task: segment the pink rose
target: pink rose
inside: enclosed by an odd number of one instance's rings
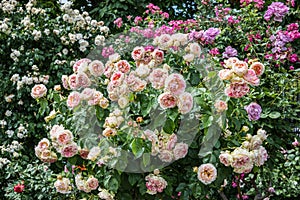
[[[250,89],[248,85],[247,84],[247,83],[238,82],[234,82],[230,84],[230,86],[225,89],[225,94],[230,97],[236,98],[240,98],[247,94],[248,93]]]
[[[48,139],[44,138],[39,142],[37,147],[42,151],[49,148],[50,146],[50,141]]]
[[[164,59],[164,52],[162,50],[156,49],[152,52],[153,57],[155,61],[156,65],[158,65],[162,63]]]
[[[264,73],[265,67],[262,63],[258,62],[255,62],[251,64],[250,69],[254,70],[256,75],[259,76],[260,76]]]
[[[202,164],[198,169],[197,175],[198,173],[198,178],[203,184],[207,185],[213,182],[217,177],[217,171],[213,164],[208,163],[206,164]]]
[[[94,91],[94,92],[91,99],[89,100],[88,101],[88,105],[95,105],[99,104],[101,99],[103,98],[103,94],[102,93],[98,91]]]
[[[188,145],[185,143],[177,143],[174,149],[173,150],[175,160],[177,160],[183,158],[187,155],[188,151]]]
[[[84,59],[80,59],[79,61],[75,62],[74,66],[73,64],[73,69],[74,73],[77,73],[80,69],[81,67],[86,66],[87,66],[90,61],[91,63],[91,60],[86,58],[82,58]]]
[[[31,96],[35,99],[40,98],[46,95],[47,91],[47,89],[45,85],[43,84],[37,84],[39,85],[35,85],[32,89],[31,92]]]
[[[130,67],[131,68],[129,63],[125,60],[121,60],[117,62],[116,65],[119,71],[123,73],[128,73],[130,71]]]
[[[134,51],[131,53],[133,59],[135,60],[139,60],[143,59],[145,51],[143,47],[136,47],[132,50]]]
[[[161,150],[163,151],[160,151],[159,156],[158,156],[161,161],[169,163],[170,162],[173,160],[173,155],[172,151],[165,150]]]
[[[166,149],[168,150],[172,150],[175,146],[177,142],[177,135],[176,134],[172,134],[169,138],[169,139],[166,145]]]
[[[80,87],[85,88],[90,86],[91,84],[91,82],[89,78],[84,72],[80,72],[79,74],[78,72],[76,79],[77,77],[77,81],[78,87]]]
[[[215,109],[216,107],[217,112],[222,112],[226,110],[227,110],[227,103],[226,102],[221,100],[217,100],[214,105]]]
[[[164,87],[165,81],[165,80],[168,76],[168,72],[166,70],[159,68],[154,69],[152,72],[151,72],[149,76],[149,80],[151,83],[153,88],[158,89],[162,89]]]
[[[122,84],[124,77],[124,73],[120,72],[117,72],[113,73],[111,77],[111,81],[114,86],[120,86]]]
[[[70,108],[74,108],[80,104],[80,93],[76,91],[74,91],[70,93],[67,100],[67,106]]]
[[[73,142],[73,143],[67,145],[62,148],[61,153],[63,157],[72,157],[77,154],[78,150],[78,148],[77,144]]]
[[[160,96],[159,94],[158,101],[161,107],[162,108],[164,109],[171,108],[175,107],[177,103],[177,98],[170,93],[166,92],[167,93],[162,93]]]
[[[192,110],[193,106],[193,98],[191,94],[187,92],[182,93],[179,97],[178,102],[178,111],[182,114],[186,114]]]
[[[138,78],[137,77],[134,85],[130,87],[132,91],[136,92],[140,92],[140,91],[144,90],[147,85],[147,82]]]
[[[93,96],[93,95],[96,90],[94,89],[89,88],[85,88],[81,93],[81,99],[84,100],[90,100]]]
[[[248,69],[248,64],[246,62],[242,61],[238,61],[232,65],[232,69],[237,75],[242,76],[247,73]]]
[[[70,89],[75,90],[78,88],[78,82],[77,75],[75,74],[73,74],[69,76],[68,80],[68,84],[70,88]]]
[[[246,74],[245,73],[243,77],[245,81],[249,84],[253,86],[258,86],[260,82],[259,78],[257,76],[255,71],[251,69],[250,68]]]
[[[73,138],[73,136],[72,132],[71,132],[68,130],[63,130],[57,133],[57,143],[60,145],[65,145],[71,142],[72,142]]]
[[[233,71],[230,69],[222,69],[224,70],[220,70],[218,74],[219,78],[222,80],[230,80],[233,75]]]
[[[105,109],[109,106],[109,102],[108,99],[107,99],[103,97],[102,99],[101,97],[99,104],[101,108]]]
[[[50,131],[50,134],[51,140],[56,140],[58,132],[62,131],[63,129],[64,131],[64,127],[61,125],[54,125]]]
[[[235,57],[230,57],[229,59],[225,60],[224,61],[225,65],[223,66],[230,69],[232,69],[233,65],[239,61],[239,59]]]
[[[97,179],[93,177],[90,177],[86,182],[88,186],[91,190],[96,190],[97,189],[99,184]]]
[[[220,162],[226,166],[230,166],[231,165],[232,157],[228,152],[222,152],[219,157]]]
[[[89,67],[89,70],[92,75],[96,77],[97,77],[101,76],[104,72],[104,66],[102,62],[98,60],[95,60],[91,62],[88,67]]]
[[[168,76],[165,81],[165,89],[171,93],[175,95],[179,95],[184,92],[184,91],[186,87],[186,83],[182,75],[174,73]]]
[[[69,83],[69,79],[67,75],[62,75],[62,79],[61,77],[63,85],[63,87],[66,89],[70,89],[69,85],[68,81]]]

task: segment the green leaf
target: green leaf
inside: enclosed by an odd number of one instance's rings
[[[164,132],[169,133],[167,134],[172,134],[175,128],[175,124],[174,123],[171,119],[167,119],[163,128]]]
[[[150,153],[146,153],[144,154],[143,155],[143,163],[145,167],[149,165],[150,163]]]
[[[276,119],[280,117],[282,115],[278,112],[275,111],[271,112],[268,116],[273,119]]]
[[[143,141],[141,138],[136,138],[131,142],[130,146],[132,150],[132,151],[136,158],[137,158],[141,157],[144,152]]]
[[[138,174],[129,174],[128,179],[128,181],[132,187],[134,185],[139,181],[137,180],[141,179],[140,175]]]

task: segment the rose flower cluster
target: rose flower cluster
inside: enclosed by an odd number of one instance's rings
[[[249,91],[250,90],[249,85],[254,86],[258,86],[260,82],[259,75],[260,77],[263,73],[265,68],[263,64],[259,62],[252,62],[249,69],[248,64],[248,63],[244,61],[242,61],[235,57],[232,57],[224,61],[225,63],[224,65],[225,69],[220,70],[218,75],[221,80],[228,80],[230,81],[230,85],[225,89],[225,94],[230,97],[236,98],[240,98],[246,95]]]
[[[225,151],[226,152],[221,152],[220,157],[219,155],[220,162],[226,166],[230,166],[234,168],[234,172],[239,174],[244,173],[250,173],[254,165],[257,166],[262,166],[264,163],[268,158],[268,154],[266,150],[262,145],[263,141],[267,138],[266,131],[259,129],[257,132],[257,134],[253,136],[249,134],[247,134],[246,139],[247,140],[243,142],[241,147],[237,147],[233,152]]]

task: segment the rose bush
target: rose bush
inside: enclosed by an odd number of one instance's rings
[[[293,1],[282,2],[248,1],[215,3],[209,0],[198,2],[198,13],[194,19],[168,21],[166,13],[153,4],[148,5],[146,15],[115,19],[116,28],[125,32],[103,42],[100,36],[95,38],[95,45],[100,44],[86,59],[86,54],[72,54],[65,57],[64,69],[57,74],[53,73],[37,82],[26,90],[28,97],[37,99],[41,107],[36,113],[37,119],[45,117],[47,127],[41,136],[33,136],[36,157],[49,164],[49,169],[38,173],[50,178],[36,181],[52,196],[47,198],[76,199],[82,198],[97,199],[284,199],[300,197],[299,179],[293,175],[299,173],[298,145],[299,135],[299,77],[299,6]],[[1,165],[7,169],[1,178],[9,179],[5,175],[14,176],[5,189],[7,198],[20,198],[38,190],[28,185],[30,178],[11,173],[15,160],[9,158],[24,154],[19,142],[13,141],[11,145],[5,143]],[[5,138],[14,137],[14,131],[7,127],[16,122],[18,137],[26,132],[33,133],[32,129],[19,125],[19,116],[8,122],[13,110],[4,108],[1,124]],[[16,75],[11,74],[10,78],[20,87],[26,83]],[[12,49],[11,59],[19,64],[20,53]],[[88,39],[78,41],[79,51],[85,51]],[[14,102],[14,92],[5,95],[6,102]],[[2,23],[6,38],[10,30],[5,25],[9,20],[5,19]],[[37,30],[32,32],[32,40],[39,40],[40,34]],[[54,77],[58,77],[55,86],[48,83]],[[14,193],[14,186],[19,191]],[[23,167],[14,171],[22,171]]]

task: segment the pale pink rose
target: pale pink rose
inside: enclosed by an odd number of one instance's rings
[[[43,84],[37,84],[39,85],[35,85],[32,89],[31,92],[31,96],[35,99],[41,98],[42,97],[46,95],[47,91],[47,89],[45,85]]]
[[[149,76],[149,80],[151,83],[153,88],[158,89],[163,89],[165,82],[165,81],[168,76],[168,71],[160,68],[157,68],[155,69],[151,72]]]
[[[69,108],[73,108],[77,107],[80,103],[81,98],[80,97],[80,93],[76,91],[74,91],[70,93],[67,100],[67,105]]]
[[[94,92],[91,99],[89,100],[88,101],[88,105],[94,106],[92,105],[97,105],[99,104],[101,99],[103,98],[103,94],[99,91],[94,91]]]
[[[68,80],[68,84],[70,88],[70,89],[75,90],[78,88],[78,82],[77,75],[75,74],[73,74],[69,76]]]
[[[200,181],[204,184],[206,185],[210,184],[214,181],[216,180],[217,176],[217,171],[213,164],[208,163],[206,164],[202,164],[198,169],[197,176]]]
[[[124,74],[129,72],[131,67],[130,68],[130,63],[129,65],[128,61],[124,60],[121,60],[117,62],[116,65],[119,71],[123,73],[124,73]]]
[[[173,41],[170,35],[168,34],[162,34],[158,39],[158,43],[161,48],[165,50],[167,49],[172,45]]]
[[[70,187],[71,189],[70,180],[67,178],[61,178],[55,181],[57,182],[54,183],[54,187],[55,187],[57,192],[64,194],[70,193]]]
[[[71,143],[65,146],[61,149],[61,155],[64,157],[72,157],[77,154],[78,150],[78,148],[77,144],[73,142],[74,143]]]
[[[113,62],[114,63],[120,60],[121,57],[120,54],[116,53],[113,54],[109,56],[109,61]]]
[[[183,158],[187,155],[188,151],[188,145],[185,143],[177,143],[174,149],[173,150],[175,160],[177,160]]]
[[[151,195],[157,194],[159,191],[159,193],[163,192],[163,191],[167,186],[168,185],[164,178],[161,177],[153,174],[150,174],[145,177],[146,183],[147,193]]]
[[[199,44],[194,42],[195,43],[191,43],[189,47],[190,53],[194,54],[196,57],[199,57],[201,53],[201,48]]]
[[[104,71],[104,75],[108,78],[110,78],[112,74],[114,71],[114,63],[113,63],[109,61],[107,61],[107,63],[105,65]]]
[[[145,51],[143,47],[135,47],[132,52],[131,55],[134,60],[139,60],[143,59]]]
[[[256,166],[261,166],[263,165],[266,160],[267,162],[268,156],[268,154],[266,150],[263,146],[260,146],[258,150],[254,150],[253,153],[254,151],[254,155],[255,157],[254,162]]]
[[[258,62],[255,62],[250,65],[250,69],[254,70],[257,76],[260,76],[264,73],[265,67],[262,63]]]
[[[223,69],[219,71],[218,75],[221,80],[230,80],[232,78],[233,74],[233,70],[229,69]]]
[[[80,97],[81,95],[81,100],[89,100],[93,97],[94,93],[96,90],[94,89],[89,88],[85,88],[81,93]]]
[[[231,153],[232,157],[232,161],[231,165],[234,169],[234,172],[239,173],[248,173],[252,170],[253,166],[253,163],[251,157],[250,152],[245,149],[238,147]]]
[[[66,89],[70,89],[69,84],[69,77],[66,75],[62,75],[62,76],[61,80],[62,78],[63,87]]]
[[[254,70],[250,69],[249,69],[246,74],[245,73],[243,77],[245,81],[249,84],[253,86],[258,86],[260,82],[260,81],[256,74]]]
[[[150,68],[146,65],[140,65],[135,71],[137,76],[142,77],[140,78],[144,78],[148,76],[150,72]]]
[[[88,67],[91,74],[96,77],[100,77],[104,72],[104,66],[102,62],[98,60],[95,60],[91,62]]]
[[[172,161],[173,159],[173,155],[172,151],[164,150],[163,150],[159,152],[159,156],[158,156],[161,161],[168,163]]]
[[[108,99],[103,97],[102,99],[101,97],[99,104],[101,108],[105,109],[109,106],[109,102]]]
[[[129,88],[127,84],[125,83],[123,83],[120,87],[119,85],[118,91],[118,95],[121,96],[128,96],[129,94]]]
[[[227,104],[226,102],[221,100],[217,100],[214,105],[215,109],[216,107],[217,112],[222,112],[228,109]]]
[[[266,140],[267,136],[266,131],[262,129],[259,129],[257,132],[257,134],[260,138],[262,141]]]
[[[152,52],[152,57],[154,58],[156,66],[157,65],[158,65],[162,63],[164,59],[164,52],[162,50],[156,49]]]
[[[57,161],[57,157],[56,153],[53,152],[49,150],[45,150],[41,152],[40,158],[42,162],[51,163],[53,163]]]
[[[64,130],[64,127],[61,125],[54,125],[50,131],[50,134],[51,140],[56,140],[57,138],[58,131],[59,132],[61,131]]]
[[[129,100],[128,97],[122,96],[124,97],[120,97],[118,100],[118,105],[119,105],[121,109],[123,109],[129,104]]]
[[[128,86],[132,86],[135,85],[136,81],[137,83],[137,77],[135,72],[133,71],[131,72],[130,73],[126,78],[125,81]]]
[[[76,72],[80,71],[80,68],[88,65],[91,60],[86,58],[82,58],[84,59],[81,59],[74,63],[76,64],[73,65],[73,69],[74,73],[78,73]]]
[[[234,57],[230,57],[229,59],[225,60],[224,61],[225,64],[224,67],[227,68],[231,69],[233,66],[233,64],[237,63],[239,60],[238,58]]]
[[[219,158],[220,162],[226,166],[230,166],[232,161],[232,157],[229,152],[222,152],[219,156]]]
[[[240,76],[242,76],[247,73],[248,69],[248,64],[246,62],[242,61],[238,61],[232,65],[232,69],[234,72],[235,73]]]
[[[116,129],[110,128],[109,127],[105,129],[102,134],[103,136],[108,137],[115,136],[117,133]]]
[[[117,90],[110,92],[108,94],[109,99],[112,101],[117,101],[119,97],[118,92],[117,94]]]
[[[260,145],[261,146],[263,141],[262,141],[260,136],[256,135],[255,135],[251,137],[250,144],[250,149],[252,150],[259,149]]]
[[[165,89],[171,93],[175,95],[179,95],[184,92],[184,91],[186,87],[186,83],[182,75],[181,74],[173,73],[166,78],[165,83]]]
[[[63,130],[57,133],[57,142],[59,145],[63,145],[62,146],[72,142],[73,138],[73,135],[71,131],[67,130]]]
[[[187,62],[192,62],[194,60],[195,56],[194,54],[190,53],[185,55],[184,54],[183,59]]]
[[[87,159],[94,161],[96,160],[99,155],[100,155],[101,151],[100,147],[96,146],[97,147],[93,147],[89,152],[87,156]]]
[[[193,106],[193,98],[191,94],[187,92],[184,92],[179,96],[177,105],[178,107],[178,111],[182,114],[186,114],[192,110]]]
[[[88,186],[91,190],[96,190],[98,188],[99,184],[98,179],[97,179],[93,177],[89,177],[86,182]]]
[[[172,134],[169,138],[169,139],[166,145],[166,149],[168,150],[172,150],[175,146],[177,142],[177,135],[176,134]]]
[[[111,77],[111,81],[114,86],[120,86],[122,84],[124,77],[124,73],[120,72],[117,72],[113,73]]]
[[[161,93],[163,94],[159,95],[158,99],[159,105],[160,103],[161,108],[166,109],[175,107],[177,104],[177,98],[170,93],[166,92],[167,93]]]
[[[145,89],[147,85],[147,82],[138,78],[136,78],[136,80],[135,85],[131,86],[131,90],[135,92],[139,92]]]
[[[244,83],[234,82],[235,83],[231,83],[230,86],[225,89],[225,94],[230,97],[236,98],[240,98],[247,94],[248,93],[250,89],[248,85],[246,84],[248,83]]]
[[[77,83],[78,85],[76,86],[80,87],[85,88],[90,86],[91,84],[91,82],[89,78],[84,72],[81,72],[77,74]]]
[[[44,138],[39,142],[37,147],[42,151],[49,148],[50,146],[50,141],[46,138]]]

